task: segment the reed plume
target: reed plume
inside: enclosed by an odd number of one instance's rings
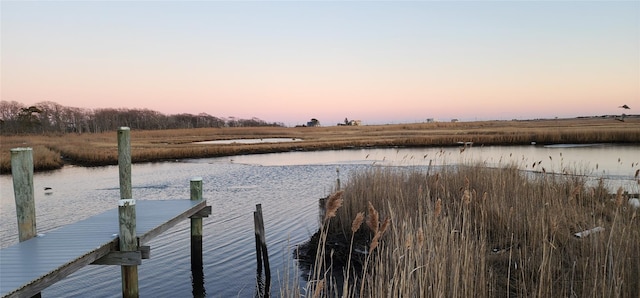
[[[374,249],[378,246],[380,238],[381,238],[390,223],[390,219],[391,218],[387,217],[386,218],[382,225],[379,229],[375,234],[371,242],[369,252],[372,253]]]
[[[435,205],[434,215],[437,217],[440,216],[440,215],[442,211],[442,202],[440,198],[438,198]]]
[[[360,227],[364,219],[364,214],[363,212],[359,212],[353,220],[351,229],[352,233],[355,233]]]
[[[344,191],[341,190],[334,193],[329,197],[325,206],[326,213],[325,216],[325,221],[331,218],[336,216],[336,211],[342,206],[343,202],[343,200],[342,195]]]
[[[469,204],[471,200],[471,196],[469,190],[465,189],[463,193],[462,199],[465,204]]]
[[[616,201],[615,201],[617,206],[621,206],[623,202],[623,191],[622,187],[619,187],[616,194]]]
[[[419,227],[416,234],[417,244],[418,249],[421,249],[424,242],[424,232],[422,228],[423,227]]]
[[[371,203],[369,200],[368,205],[368,212],[369,212],[366,223],[367,225],[371,230],[374,234],[378,232],[379,224],[379,216],[378,212],[375,208]]]
[[[351,263],[351,258],[353,247],[354,236],[356,231],[360,228],[364,219],[364,213],[362,212],[358,212],[352,223],[352,225],[351,229],[352,233],[350,242],[349,255],[347,261],[347,269],[346,273],[344,277],[343,288],[343,295],[347,293],[348,291],[349,279],[349,275]]]
[[[325,279],[323,277],[317,284],[314,292],[312,297],[316,298],[320,297],[320,295],[322,291],[324,288],[325,283]]]

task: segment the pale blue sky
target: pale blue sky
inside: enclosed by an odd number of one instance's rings
[[[205,112],[220,117],[258,117],[265,120],[297,124],[314,117],[327,124],[338,122],[347,117],[369,123],[392,123],[422,121],[427,118],[498,119],[580,116],[620,113],[619,105],[629,104],[635,114],[640,108],[640,1],[352,1],[261,2],[229,1],[67,1],[1,1],[2,100],[14,100],[28,104],[49,100],[65,105],[88,108],[112,107],[147,108],[169,114]]]

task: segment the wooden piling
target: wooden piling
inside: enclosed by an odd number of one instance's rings
[[[19,237],[19,241],[22,242],[36,236],[36,221],[33,176],[33,161],[32,148],[15,148],[11,150],[11,163],[16,209]]]
[[[254,221],[256,240],[256,251],[258,263],[258,269],[257,273],[258,277],[258,289],[259,291],[258,296],[268,298],[270,295],[271,277],[268,253],[266,242],[264,225],[261,204],[256,204],[256,210],[254,213]],[[263,289],[260,284],[261,274],[261,266],[265,267],[264,268],[264,273],[265,277],[264,286]]]
[[[10,150],[11,154],[11,169],[14,191],[14,198],[16,205],[16,210],[19,239],[19,243],[28,240],[37,235],[36,223],[35,204],[33,177],[34,173],[33,160],[33,149],[28,148],[14,148]],[[42,295],[38,293],[30,297],[38,298]]]
[[[118,156],[120,189],[120,197],[118,210],[119,212],[119,245],[120,251],[138,251],[138,246],[136,232],[136,216],[135,201],[132,197],[131,166],[130,129],[127,127],[120,127],[117,134],[118,140]],[[128,266],[121,266],[122,286],[122,296],[127,298],[134,297],[139,297],[138,276],[137,265]]]
[[[193,297],[206,297],[206,292],[204,286],[203,257],[202,248],[203,250],[203,242],[202,238],[203,234],[203,224],[202,217],[191,217],[191,262]],[[201,177],[195,177],[190,180],[190,200],[202,200],[203,196],[203,183]]]
[[[254,222],[254,233],[255,237],[256,257],[256,262],[257,266],[256,271],[256,298],[262,298],[264,295],[264,284],[262,276],[262,269],[263,265],[262,256],[262,249],[260,233],[261,230],[259,222],[258,214],[257,210],[253,212]]]

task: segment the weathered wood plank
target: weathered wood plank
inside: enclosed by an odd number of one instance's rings
[[[140,251],[111,251],[106,255],[95,261],[90,264],[95,265],[119,265],[121,266],[126,265],[130,266],[135,265],[142,265],[142,255]]]
[[[150,240],[156,237],[167,230],[174,226],[178,223],[182,221],[187,219],[193,215],[197,213],[202,209],[206,207],[206,200],[200,201],[192,201],[196,204],[191,208],[178,215],[170,220],[165,222],[150,230],[144,234],[138,237],[140,245],[145,244]]]
[[[191,216],[192,219],[205,218],[212,214],[212,206],[204,206],[206,207],[202,209],[195,214]]]

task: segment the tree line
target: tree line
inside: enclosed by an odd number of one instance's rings
[[[242,119],[233,117],[227,118],[219,118],[205,113],[201,113],[196,115],[187,113],[166,115],[159,112],[147,109],[108,108],[90,109],[64,106],[51,101],[43,101],[30,106],[14,101],[4,101],[0,102],[0,133],[4,135],[31,133],[97,133],[116,130],[119,126],[127,126],[132,129],[145,130],[204,128],[275,126],[284,126],[284,123],[269,123],[258,118]]]

